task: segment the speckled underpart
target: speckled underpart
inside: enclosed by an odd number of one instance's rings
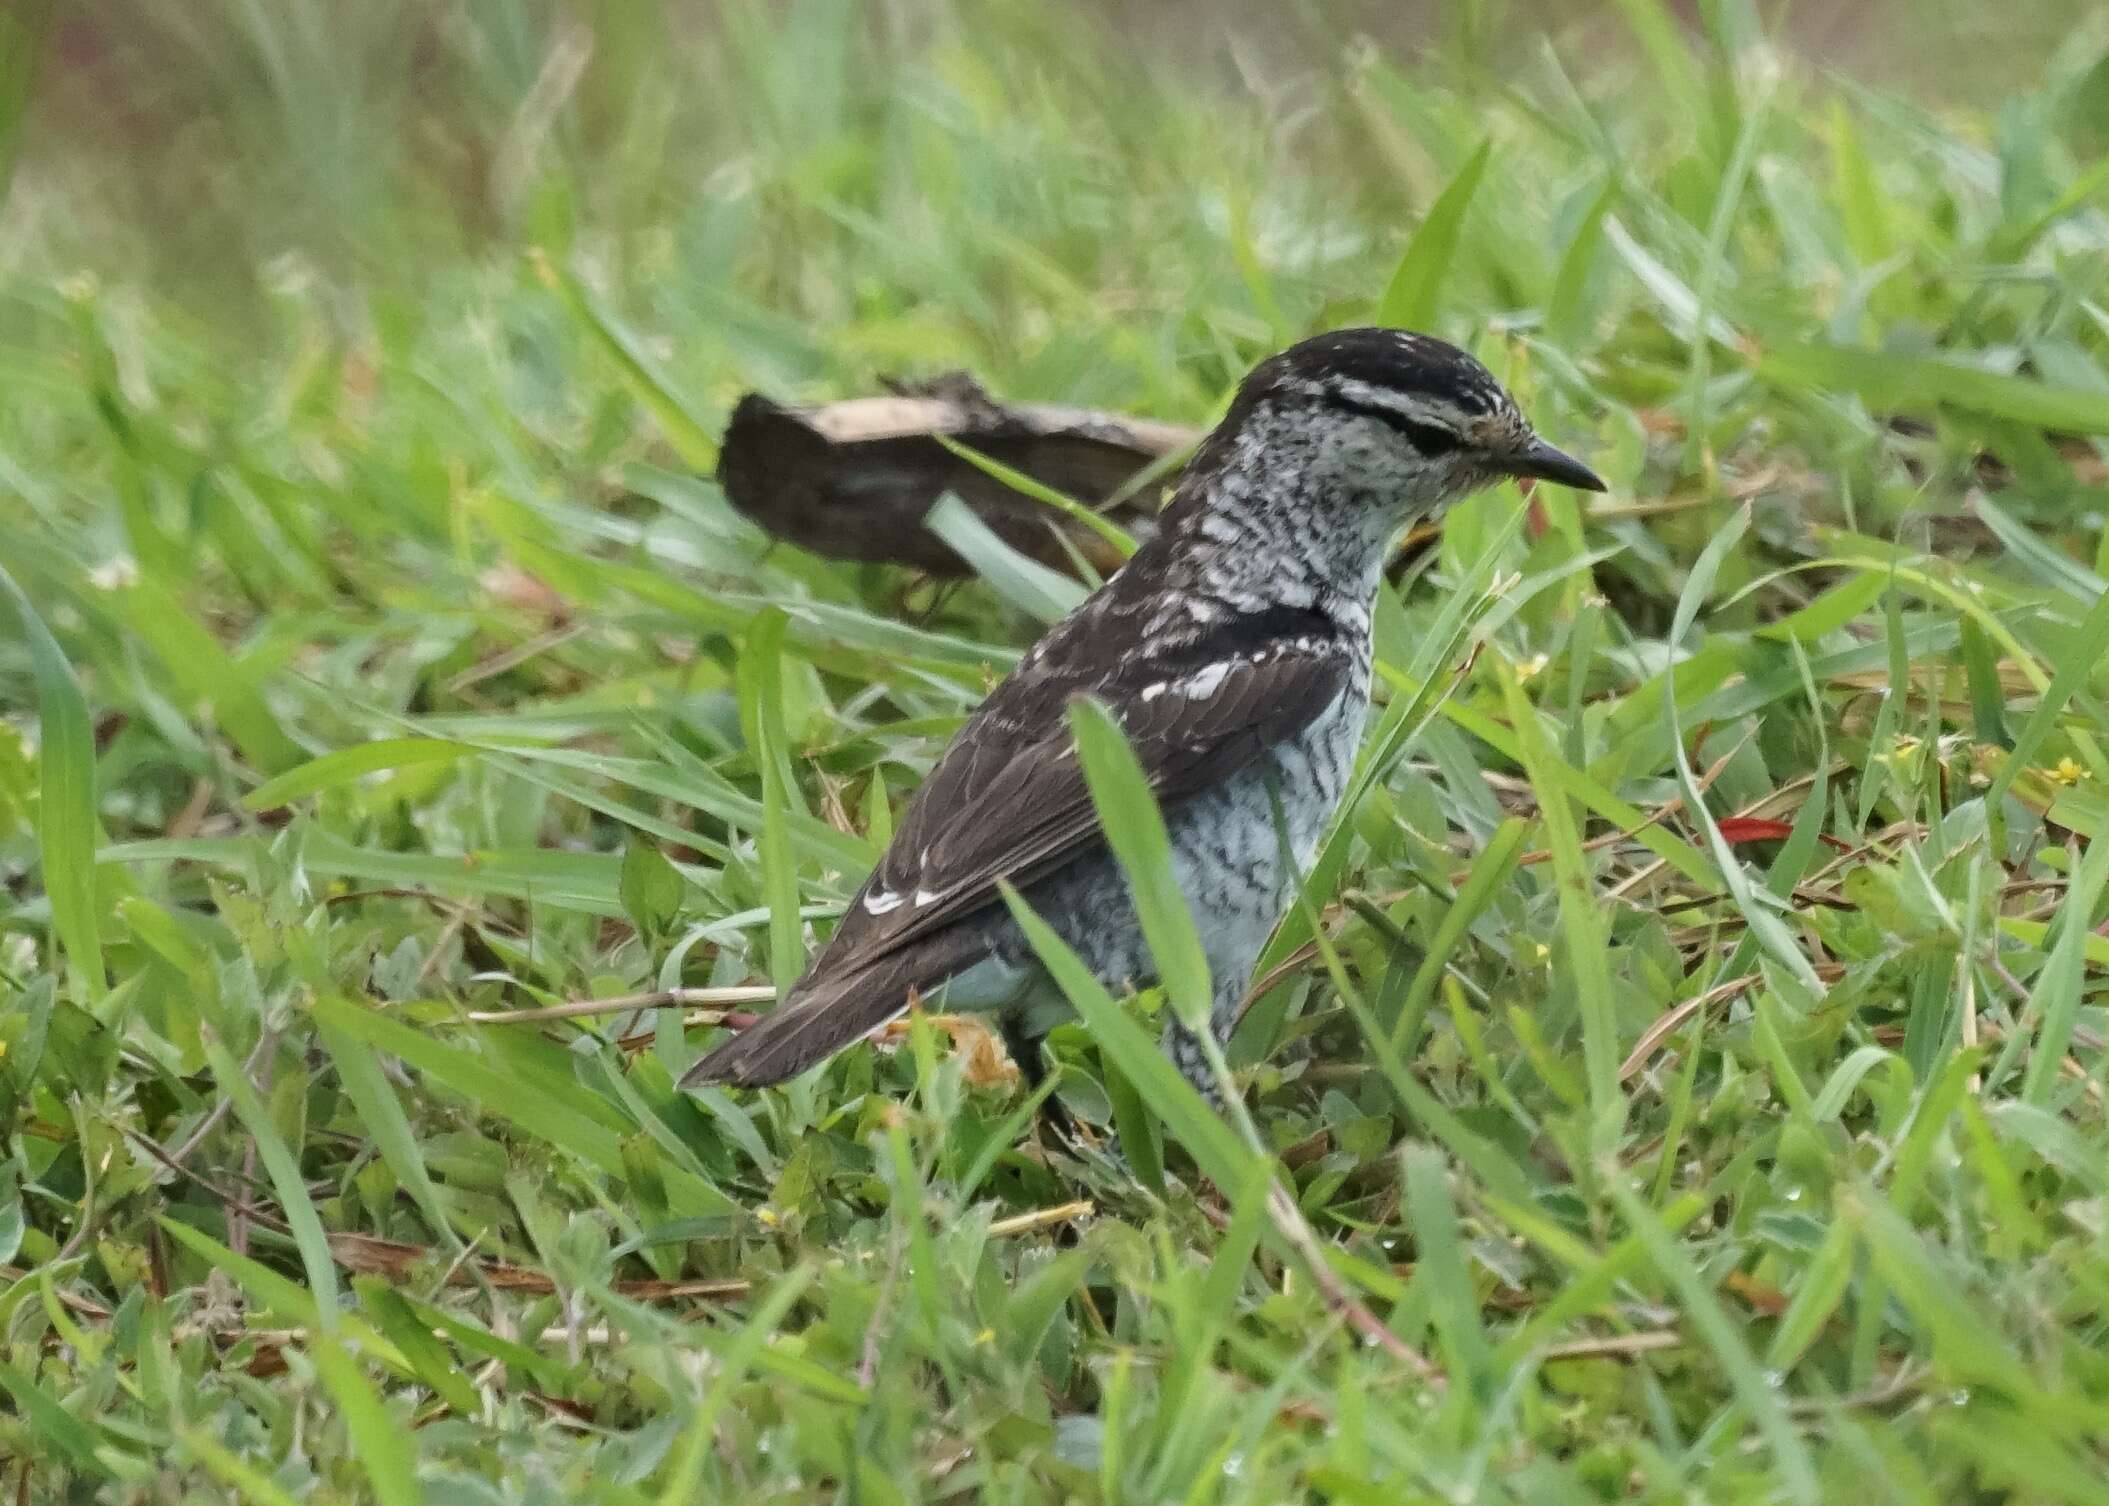
[[[1383,564],[1399,529],[1506,472],[1595,483],[1586,469],[1536,440],[1510,398],[1475,360],[1442,342],[1390,330],[1351,330],[1311,340],[1258,366],[1188,468],[1160,530],[1105,587],[1048,632],[960,731],[903,815],[893,842],[809,972],[773,1015],[702,1060],[684,1082],[772,1083],[824,1058],[907,1008],[912,996],[999,1014],[1029,1076],[1040,1068],[1031,1040],[1047,1028],[1052,988],[1001,900],[999,880],[1009,880],[1108,987],[1146,984],[1154,971],[1125,883],[1099,829],[1068,735],[1067,704],[1081,694],[1101,700],[1121,722],[1166,816],[1178,882],[1192,908],[1213,975],[1212,1028],[1220,1040],[1234,1024],[1254,967],[1345,792],[1365,721],[1369,690],[1372,604]],[[1165,1047],[1188,1077],[1214,1097],[1215,1085],[1200,1046],[1173,1026]]]
[[[1167,824],[1179,886],[1197,919],[1213,983],[1211,1024],[1219,1041],[1227,1041],[1262,949],[1288,908],[1351,773],[1367,706],[1366,652],[1362,673],[1308,729],[1278,743],[1257,763],[1168,813]],[[1111,855],[1102,852],[1064,869],[1028,891],[1026,897],[1103,982],[1148,983],[1154,970],[1125,886]],[[1188,1078],[1214,1097],[1213,1075],[1198,1045],[1175,1023],[1167,1025],[1165,1048]],[[992,949],[1004,965],[1030,978],[1032,958],[1022,936],[1006,924],[1007,935]]]

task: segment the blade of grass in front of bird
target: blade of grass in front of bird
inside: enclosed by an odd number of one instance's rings
[[[1499,602],[1494,575],[1504,554],[1523,529],[1528,510],[1519,505],[1508,512],[1445,599],[1410,665],[1402,672],[1380,662],[1376,671],[1397,688],[1359,756],[1356,770],[1333,822],[1306,874],[1305,885],[1329,894],[1338,886],[1354,845],[1353,815],[1372,789],[1389,774],[1436,711],[1448,705],[1459,678],[1445,668],[1462,660],[1473,633]],[[1313,936],[1306,916],[1300,907],[1278,931],[1263,953],[1258,970],[1262,976]]]
[[[1157,1043],[1127,1016],[1077,956],[1014,889],[1004,885],[1005,900],[1039,960],[1080,1016],[1090,1034],[1142,1093],[1154,1112],[1173,1130],[1206,1175],[1219,1186],[1239,1186],[1252,1157],[1236,1135],[1165,1056]]]
[[[949,452],[1020,494],[1049,507],[1095,533],[1124,559],[1131,557],[1139,546],[1138,541],[1118,524],[1091,507],[1041,482],[1035,478],[947,435],[933,434],[933,438]]]
[[[1045,625],[1056,621],[1080,604],[1088,593],[1081,583],[1017,551],[954,493],[947,490],[925,516],[924,524],[959,555],[1004,599]]]
[[[53,926],[92,1004],[105,996],[107,984],[101,934],[102,916],[95,871],[99,841],[94,733],[85,697],[66,657],[25,594],[4,568],[0,568],[0,593],[10,601],[27,645],[38,696],[40,789],[36,836]]]
[[[1187,898],[1180,890],[1165,822],[1141,765],[1118,722],[1102,703],[1081,697],[1070,704],[1069,719],[1077,756],[1104,832],[1126,878],[1159,977],[1175,1015],[1189,1032],[1208,1033],[1212,994],[1209,966]]]

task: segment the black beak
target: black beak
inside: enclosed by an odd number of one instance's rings
[[[1607,491],[1606,484],[1586,465],[1541,439],[1533,437],[1523,448],[1504,457],[1500,463],[1503,470],[1514,476],[1536,478],[1591,492]]]

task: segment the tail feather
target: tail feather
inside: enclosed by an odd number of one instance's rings
[[[935,965],[941,958],[895,955],[864,968],[829,977],[823,960],[771,1013],[703,1057],[681,1078],[681,1088],[717,1083],[757,1088],[779,1083],[824,1060],[905,1012],[913,990],[937,986],[953,969]]]

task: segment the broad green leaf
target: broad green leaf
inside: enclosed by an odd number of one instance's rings
[[[661,936],[678,921],[684,906],[686,887],[678,871],[653,844],[633,836],[626,846],[619,879],[619,891],[624,908],[641,935],[651,937]]]

